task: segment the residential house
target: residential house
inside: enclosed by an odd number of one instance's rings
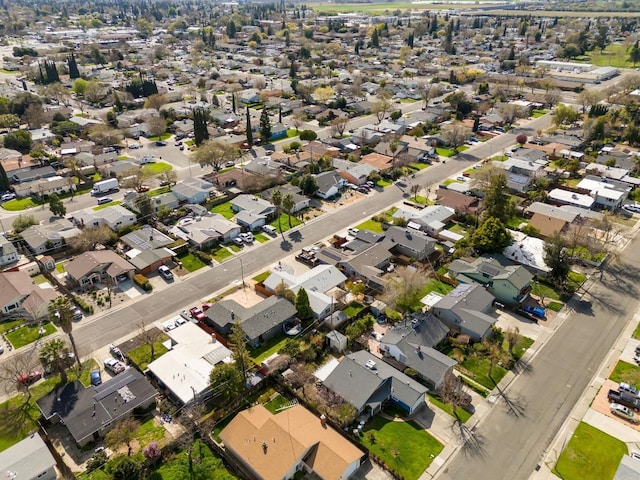
[[[98,283],[111,283],[111,285],[116,285],[121,282],[132,278],[135,267],[130,263],[115,252],[111,250],[96,250],[81,254],[65,265],[68,280],[72,286],[86,288]]]
[[[545,173],[544,169],[548,163],[546,160],[541,160],[531,161],[513,156],[504,162],[496,161],[492,162],[492,164],[505,170],[507,179],[507,187],[515,191],[522,193],[530,190],[536,178],[542,177]],[[539,152],[536,150],[528,150],[532,152]]]
[[[269,201],[254,195],[245,194],[241,194],[231,200],[231,209],[236,212],[235,219],[238,224],[252,231],[258,229],[267,223],[267,221],[275,215],[276,207]]]
[[[38,179],[25,183],[15,184],[14,189],[17,197],[22,198],[33,196],[42,196],[54,194],[61,194],[70,192],[76,189],[75,184],[67,177],[55,176]]]
[[[595,199],[589,195],[574,192],[559,188],[555,188],[548,192],[548,197],[550,201],[558,205],[569,205],[586,209],[591,209],[595,203]]]
[[[33,432],[27,438],[8,448],[0,453],[0,471],[7,472],[7,478],[18,480],[55,480],[58,478],[56,470],[56,461],[50,451],[46,444],[37,432]]]
[[[259,176],[266,177],[278,177],[281,173],[281,166],[276,162],[272,161],[270,157],[267,156],[254,159],[243,165],[243,170]]]
[[[43,178],[47,178],[51,177],[56,176],[56,171],[50,166],[45,166],[43,167],[32,168],[15,171],[11,177],[11,181],[15,183],[26,183]]]
[[[461,259],[454,260],[449,266],[449,275],[461,283],[474,283],[484,287],[501,303],[507,305],[518,305],[526,299],[531,289],[531,283],[534,277],[527,269],[520,265],[503,266],[493,258],[480,257],[472,261]]]
[[[183,180],[172,187],[171,190],[178,199],[180,201],[193,204],[200,204],[209,199],[214,188],[213,184],[205,180],[195,177],[190,177]]]
[[[361,350],[344,357],[326,377],[322,382],[324,386],[338,394],[355,408],[358,415],[374,416],[381,411],[385,403],[393,403],[412,415],[425,404],[425,395],[427,388],[368,352]]]
[[[232,355],[230,350],[224,345],[195,324],[191,322],[184,323],[166,332],[170,339],[171,346],[170,350],[149,364],[147,368],[167,396],[179,404],[184,405],[192,402],[205,400],[211,389],[210,374],[213,368],[220,363],[232,363]],[[175,319],[171,319],[168,324],[175,323]]]
[[[408,210],[400,209],[395,212],[393,217],[405,219],[410,227],[414,225],[419,229],[425,232],[429,235],[437,238],[440,232],[445,228],[447,223],[455,216],[455,211],[451,208],[440,205],[432,205],[418,211],[414,210]]]
[[[193,246],[199,249],[205,249],[218,242],[222,243],[230,241],[241,233],[241,227],[236,223],[227,220],[224,216],[215,213],[202,216],[197,216],[192,219],[183,219],[180,224],[171,229],[171,233],[187,241]]]
[[[407,368],[413,369],[418,375],[424,384],[428,386],[431,391],[435,391],[442,385],[447,374],[451,372],[457,362],[433,348],[445,339],[449,333],[449,329],[445,324],[430,313],[417,313],[410,317],[406,317],[404,321],[397,324],[380,339],[380,351],[386,359],[390,357],[399,363],[390,362],[401,371]]]
[[[84,446],[90,442],[97,441],[105,436],[108,431],[121,420],[129,417],[136,410],[143,410],[149,407],[155,400],[157,392],[142,373],[134,368],[128,368],[123,372],[97,386],[86,387],[78,380],[57,388],[36,402],[46,422],[53,424],[60,423],[66,427],[78,446]]]
[[[137,218],[135,214],[121,205],[112,205],[105,208],[98,210],[91,208],[75,212],[71,215],[73,220],[80,228],[89,227],[97,227],[102,225],[106,225],[113,230],[116,231],[122,228],[133,225],[137,223]]]
[[[256,89],[245,89],[238,95],[238,99],[240,102],[248,105],[258,103],[260,100],[260,92]]]
[[[369,180],[369,177],[372,173],[380,171],[375,167],[366,163],[360,163],[356,164],[350,164],[346,170],[338,168],[339,174],[344,178],[346,182],[355,185],[361,185],[365,183]]]
[[[12,242],[8,240],[3,233],[0,237],[0,267],[4,267],[10,264],[15,263],[19,260],[20,256],[16,248]]]
[[[373,152],[368,154],[361,157],[359,164],[367,165],[380,171],[389,169],[393,167],[394,158],[391,156],[383,154],[377,152]]]
[[[263,406],[259,404],[241,412],[221,431],[219,435],[225,446],[226,451],[248,471],[246,476],[261,480],[290,480],[300,471],[311,474],[315,478],[326,480],[347,480],[357,471],[364,454],[350,442],[319,418],[299,404],[272,414]]]
[[[576,188],[588,191],[593,198],[596,206],[613,210],[620,207],[629,194],[632,188],[628,184],[610,179],[588,175],[578,183]]]
[[[614,475],[613,480],[636,480],[640,479],[640,463],[637,459],[625,454],[623,455],[621,460]]]
[[[490,293],[481,286],[476,284],[460,284],[433,306],[432,313],[452,330],[468,335],[475,341],[481,341],[491,335],[491,328],[495,323],[497,319],[488,314],[492,309],[494,298]]]
[[[420,231],[409,228],[394,227],[387,229],[384,236],[383,245],[387,246],[390,252],[399,255],[403,255],[412,259],[419,261],[423,260],[431,255],[435,250],[436,243],[435,239]]]
[[[285,184],[280,186],[274,187],[263,191],[259,194],[263,199],[270,200],[272,197],[274,191],[279,190],[283,197],[289,194],[291,194],[294,204],[291,214],[302,211],[310,206],[310,198],[302,194],[299,188],[289,184]]]
[[[338,194],[339,190],[347,183],[341,175],[335,171],[328,171],[315,175],[314,177],[318,186],[316,193],[317,196],[325,200],[333,197]]]
[[[206,312],[207,319],[205,321],[218,333],[226,337],[229,333],[233,325],[237,322],[241,325],[251,346],[259,345],[267,341],[283,331],[285,324],[294,321],[297,313],[295,307],[287,300],[281,297],[272,296],[250,307],[245,307],[234,300],[224,300],[214,303]]]
[[[80,234],[81,232],[74,223],[65,218],[54,218],[39,224],[31,226],[24,230],[21,235],[29,250],[35,254],[40,254],[63,247],[68,240]]]
[[[439,188],[436,193],[437,201],[438,204],[452,209],[456,212],[463,213],[476,213],[479,207],[479,200],[477,197],[458,192],[447,188]]]
[[[23,271],[16,271],[14,272],[4,272],[0,273],[0,312],[3,314],[9,314],[19,311],[24,310],[35,317],[46,316],[49,303],[58,296],[55,290],[51,288],[42,288],[50,286],[47,284],[42,287],[35,283],[27,273]]]
[[[283,283],[296,294],[303,287],[308,295],[311,308],[316,319],[323,319],[328,315],[334,311],[336,300],[326,293],[338,286],[342,286],[347,277],[342,274],[335,266],[329,265],[318,265],[310,270],[306,271],[300,275],[295,275],[282,270],[274,270],[263,282],[266,289],[274,294],[280,284]]]
[[[390,264],[391,259],[393,255],[389,251],[389,246],[381,243],[377,243],[372,245],[366,244],[362,245],[362,248],[352,252],[339,250],[333,247],[326,247],[322,248],[315,254],[320,263],[338,266],[347,276],[356,276],[364,280],[369,288],[381,291],[386,287],[387,281],[383,276]]]
[[[138,230],[135,230],[121,237],[120,241],[127,249],[125,254],[130,263],[136,267],[137,273],[147,274],[156,271],[160,266],[170,263],[176,254],[166,246],[173,244],[174,240],[155,229],[148,226],[146,226]]]

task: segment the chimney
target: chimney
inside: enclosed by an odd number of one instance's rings
[[[211,343],[215,344],[217,341],[216,335],[217,334],[213,333],[211,335]]]

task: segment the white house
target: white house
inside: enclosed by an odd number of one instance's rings
[[[19,255],[15,247],[12,242],[7,239],[4,235],[0,235],[0,266],[4,266],[18,261]]]
[[[36,431],[23,440],[0,453],[0,471],[4,474],[6,471],[8,479],[23,480],[56,480],[57,476],[55,468],[56,462],[45,443]]]
[[[95,227],[105,225],[115,231],[122,228],[133,225],[138,221],[135,214],[121,205],[113,205],[100,210],[95,210],[91,208],[79,211],[73,213],[73,220],[78,226],[85,227]]]
[[[200,204],[205,202],[210,196],[214,188],[213,184],[207,181],[194,177],[190,177],[174,185],[171,190],[178,199],[187,203]]]

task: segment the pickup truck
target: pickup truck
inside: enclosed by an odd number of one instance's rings
[[[630,394],[625,392],[621,392],[614,390],[608,390],[608,399],[610,403],[615,403],[626,406],[636,411],[640,411],[640,399]]]

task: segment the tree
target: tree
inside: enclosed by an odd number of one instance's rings
[[[29,125],[30,128],[40,128],[45,122],[45,117],[44,110],[42,105],[38,103],[31,103],[27,108],[22,116],[22,120]]]
[[[556,232],[546,239],[544,246],[544,260],[546,265],[551,269],[550,276],[561,284],[563,285],[570,271],[570,260],[567,248],[567,240],[558,232]]]
[[[71,344],[79,372],[82,370],[82,366],[75,341],[72,333],[73,327],[73,318],[74,314],[73,310],[73,306],[70,300],[64,296],[60,296],[51,301],[48,308],[49,312],[49,319],[60,328],[61,328],[68,337]]]
[[[443,382],[438,390],[438,396],[443,403],[450,405],[452,409],[457,422],[461,424],[461,420],[456,409],[461,408],[466,409],[471,405],[472,397],[466,392],[463,381],[452,372],[448,372],[445,376]]]
[[[68,58],[68,67],[70,79],[76,79],[80,77],[80,74],[75,57],[73,52]]]
[[[153,33],[153,26],[151,22],[143,18],[140,18],[137,23],[137,27],[140,38],[149,38]]]
[[[284,238],[281,227],[281,222],[280,213],[282,206],[283,196],[280,190],[278,188],[272,192],[271,198],[271,202],[276,208],[276,215],[278,219],[278,229],[281,233],[283,240]]]
[[[418,202],[417,201],[417,195],[419,191],[420,191],[422,187],[418,184],[412,184],[410,187],[410,191],[414,196],[414,201]]]
[[[163,333],[160,330],[154,326],[151,326],[151,328],[147,328],[143,321],[138,322],[138,337],[144,344],[149,346],[150,352],[150,357],[151,361],[155,360],[155,344]]]
[[[124,136],[121,130],[115,129],[108,125],[96,125],[90,128],[88,132],[88,137],[97,144],[102,146],[106,146],[118,144],[124,137]]]
[[[306,174],[301,178],[299,186],[304,195],[311,196],[317,192],[319,188],[316,180],[314,176],[309,174]]]
[[[469,129],[465,126],[460,124],[455,124],[450,126],[450,127],[443,131],[442,135],[445,141],[454,149],[454,153],[457,153],[459,147],[465,144],[468,139],[470,135]]]
[[[132,451],[130,443],[135,438],[139,428],[140,428],[140,423],[133,418],[124,418],[115,424],[113,428],[107,433],[105,439],[108,446],[114,450],[115,450],[122,445],[126,445],[128,450],[127,456],[131,456]]]
[[[479,253],[498,253],[511,244],[513,240],[505,226],[498,218],[492,217],[488,217],[483,222],[472,234],[470,239],[473,246]]]
[[[296,294],[295,303],[298,318],[304,321],[313,318],[314,313],[310,305],[309,298],[307,293],[305,289],[301,287]]]
[[[149,136],[154,137],[160,138],[166,131],[167,127],[166,123],[164,119],[160,117],[150,117],[147,121],[149,128]]]
[[[163,172],[159,175],[160,181],[165,183],[162,183],[171,186],[177,183],[177,173],[175,170],[171,169],[172,170],[167,170]]]
[[[304,114],[300,112],[296,112],[291,116],[291,120],[294,127],[295,128],[297,133],[304,122],[305,118]]]
[[[220,169],[225,162],[234,160],[238,157],[239,147],[221,141],[213,139],[214,140],[206,140],[203,144],[199,146],[194,155],[194,159],[201,167],[210,166],[216,171]]]
[[[270,119],[266,108],[263,108],[261,113],[260,120],[260,136],[263,143],[267,143],[271,137],[272,132],[271,127]]]
[[[609,29],[608,25],[599,25],[594,41],[595,46],[601,50],[601,54],[609,43],[608,34]]]
[[[586,113],[589,108],[596,104],[600,101],[600,91],[586,90],[586,89],[578,94],[577,99],[578,103],[582,106],[582,114]]]
[[[295,207],[295,201],[292,194],[288,192],[283,196],[282,201],[282,209],[286,212],[288,216],[288,220],[289,228],[292,228],[291,221],[291,216]]]
[[[63,202],[56,193],[52,193],[49,197],[49,208],[52,214],[59,217],[64,217],[66,214],[66,208]]]
[[[376,118],[378,125],[393,109],[393,105],[389,97],[383,94],[379,93],[376,100],[373,104],[371,109]]]
[[[239,322],[237,322],[231,327],[231,331],[228,337],[229,343],[229,347],[231,350],[233,359],[236,367],[245,379],[248,375],[252,361],[247,348],[247,340],[246,335]]]
[[[4,138],[4,147],[10,149],[16,150],[23,154],[27,154],[31,150],[33,143],[32,137],[30,132],[26,130],[17,130],[19,131],[11,132],[7,133]]]
[[[142,465],[134,459],[128,456],[126,457],[122,457],[119,461],[113,468],[113,480],[140,480],[142,477]]]
[[[390,279],[385,294],[386,300],[388,304],[393,305],[394,309],[403,314],[410,312],[414,309],[414,305],[419,304],[420,297],[422,299],[421,290],[425,282],[424,275],[420,272],[404,268],[396,270],[394,277]]]
[[[17,128],[20,123],[20,117],[14,114],[0,114],[0,128],[6,129]]]
[[[640,62],[640,50],[639,43],[637,40],[636,42],[632,48],[629,56],[628,61],[632,62],[635,68],[636,64]]]
[[[12,226],[16,233],[20,233],[28,228],[33,225],[37,225],[38,222],[33,215],[20,215],[13,221]]]
[[[485,196],[484,200],[485,214],[486,217],[492,217],[496,218],[505,224],[513,214],[514,209],[513,204],[508,194],[507,179],[503,171],[491,176],[487,185],[483,190]]]
[[[310,142],[316,140],[317,138],[317,134],[315,131],[311,130],[303,130],[299,135],[301,140]]]
[[[253,145],[253,132],[251,124],[251,119],[249,107],[247,107],[246,110],[246,131],[247,143],[251,148]]]
[[[99,104],[106,96],[106,90],[104,85],[100,82],[96,80],[91,80],[86,83],[83,97],[92,104]]]
[[[168,100],[167,100],[166,96],[157,94],[152,94],[145,100],[144,108],[150,108],[154,109],[159,112],[162,106],[166,104]]]
[[[520,145],[524,145],[526,144],[528,139],[526,135],[524,134],[519,134],[516,138],[516,142],[520,144]]]
[[[73,249],[80,252],[94,250],[97,245],[103,245],[109,242],[113,237],[117,238],[116,234],[106,225],[101,225],[103,226],[83,228],[80,234],[70,239],[69,242]]]
[[[225,363],[220,363],[212,369],[210,376],[210,383],[212,391],[216,394],[217,402],[221,407],[226,406],[229,402],[237,397],[244,389],[244,379],[240,371],[234,365]]]
[[[571,124],[577,121],[579,117],[580,113],[571,107],[571,106],[563,104],[557,105],[555,114],[553,116],[553,121],[556,126],[567,124]]]
[[[5,191],[9,189],[10,183],[5,170],[2,164],[0,162],[0,191]]]
[[[132,188],[130,189],[140,190],[145,181],[152,177],[153,175],[150,170],[144,168],[144,166],[135,166],[122,171],[121,176],[122,185],[126,188]]]
[[[73,359],[70,356],[70,350],[66,343],[61,339],[52,339],[43,344],[38,353],[40,361],[44,367],[55,375],[60,375],[60,383],[64,385],[68,382],[66,369],[70,367],[70,359],[73,363]]]
[[[348,122],[348,118],[344,117],[338,117],[333,119],[331,123],[331,133],[333,137],[338,138],[342,137],[346,128]]]
[[[500,114],[504,120],[508,125],[512,125],[516,120],[524,115],[523,109],[519,105],[509,104],[502,104],[499,109]]]
[[[147,444],[143,450],[143,454],[146,459],[152,464],[154,464],[160,459],[162,455],[162,451],[157,442],[153,441]]]
[[[194,139],[196,146],[200,146],[204,141],[209,139],[209,134],[207,124],[207,114],[203,108],[197,108],[193,110],[194,132]]]

